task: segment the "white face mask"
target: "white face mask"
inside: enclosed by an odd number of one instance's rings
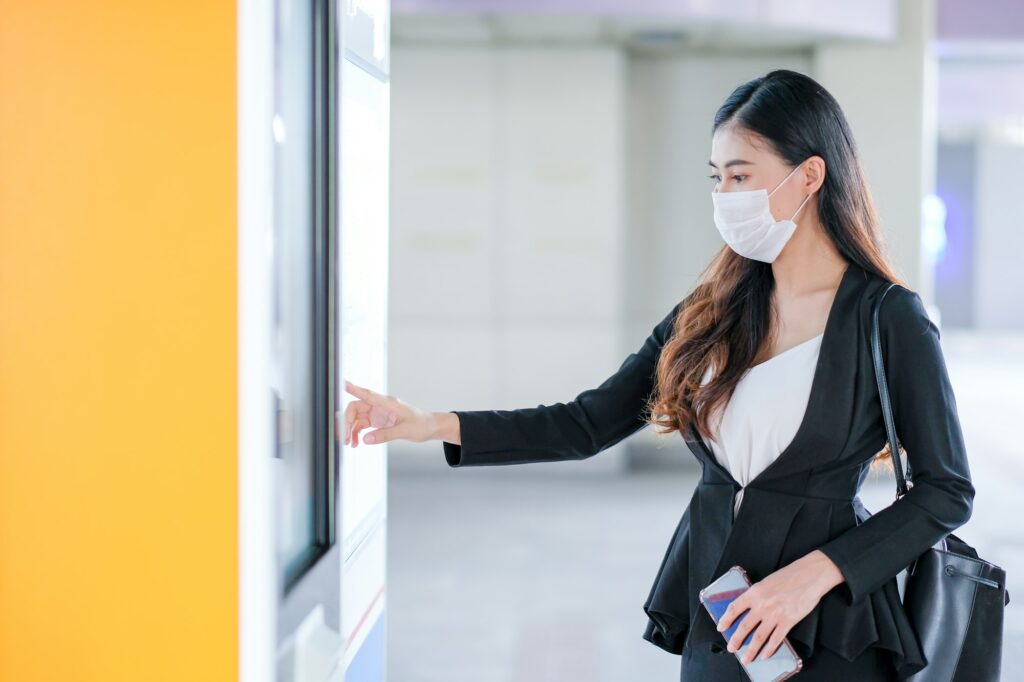
[[[724,239],[733,250],[741,256],[769,263],[774,261],[796,229],[796,217],[813,194],[807,196],[790,220],[776,221],[770,210],[769,197],[799,169],[801,163],[769,193],[764,189],[728,192],[712,192],[715,224]]]

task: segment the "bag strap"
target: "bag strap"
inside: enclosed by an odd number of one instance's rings
[[[883,291],[874,305],[872,313],[871,346],[874,367],[891,456],[894,467],[897,485],[896,501],[913,485],[905,479],[900,454],[884,366],[882,359],[882,353],[879,329],[879,309],[886,295],[897,283],[890,283]]]

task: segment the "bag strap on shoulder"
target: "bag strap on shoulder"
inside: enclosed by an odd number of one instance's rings
[[[905,478],[901,460],[898,438],[895,430],[894,421],[885,370],[883,362],[879,328],[879,311],[886,294],[897,284],[891,282],[883,291],[874,305],[872,313],[871,346],[874,367],[887,435],[896,478],[897,486],[896,501],[913,486]]]

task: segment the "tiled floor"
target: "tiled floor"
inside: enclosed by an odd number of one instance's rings
[[[440,461],[436,473],[391,476],[389,494],[388,679],[392,682],[678,681],[679,658],[640,639],[646,620],[642,605],[672,532],[695,486],[697,469],[614,476],[592,473],[586,462],[555,465],[576,467],[579,475],[549,475],[545,465],[448,469],[439,443],[426,444],[422,454]],[[1024,335],[978,336],[947,331],[942,335],[978,491],[973,519],[956,533],[978,548],[982,556],[1007,568],[1012,601],[1007,611],[1005,653],[1024,645],[1024,462],[1015,427],[1024,416]],[[892,502],[894,482],[889,478],[867,483],[860,496],[873,512]],[[1024,679],[1024,665],[1004,655],[1004,679]]]

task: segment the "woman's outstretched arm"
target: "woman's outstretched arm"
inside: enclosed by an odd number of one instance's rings
[[[452,467],[487,465],[501,465],[585,459],[613,445],[645,426],[643,411],[655,384],[655,369],[661,350],[672,331],[675,318],[683,304],[679,302],[656,326],[638,350],[627,357],[616,372],[597,387],[583,391],[570,402],[507,410],[454,410],[437,417],[438,430],[447,463]]]

